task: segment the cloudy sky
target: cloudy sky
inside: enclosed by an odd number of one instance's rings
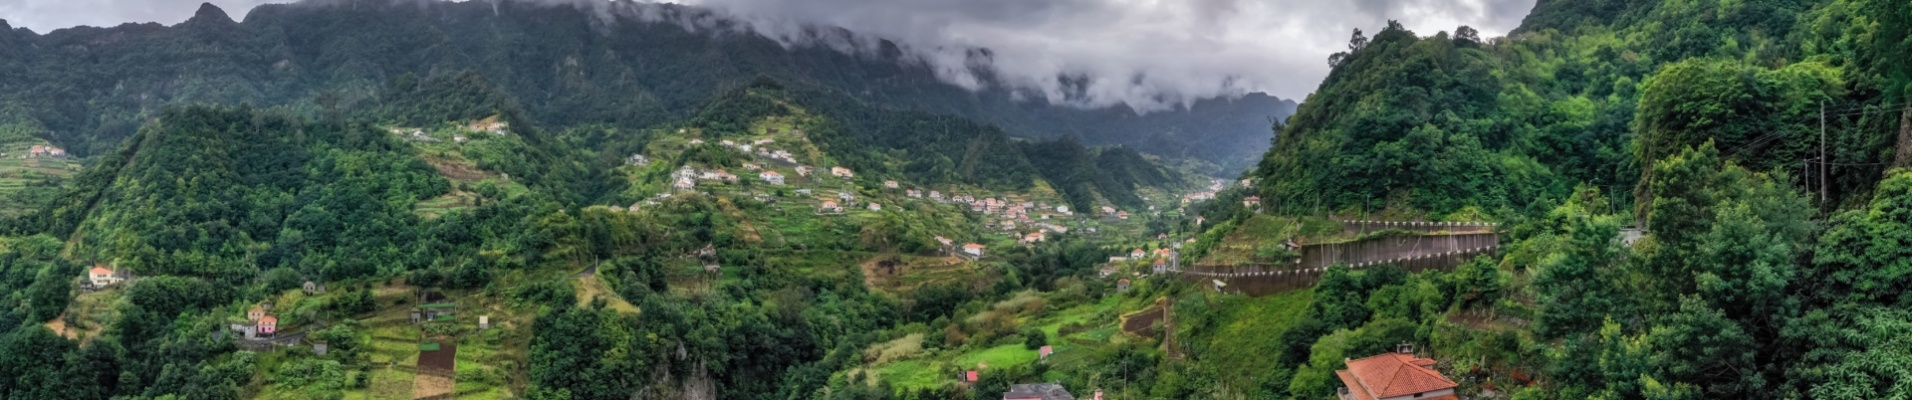
[[[1298,100],[1314,90],[1328,71],[1326,57],[1344,49],[1352,29],[1375,32],[1389,20],[1397,20],[1424,36],[1469,24],[1487,37],[1498,36],[1514,28],[1531,9],[1535,0],[672,0],[721,10],[748,20],[766,35],[788,37],[801,24],[834,25],[903,42],[922,58],[942,67],[945,81],[969,85],[974,78],[965,73],[966,49],[981,47],[993,50],[993,67],[1006,81],[1056,100],[1070,94],[1094,106],[1124,101],[1144,109],[1170,106],[1196,98],[1260,91]],[[191,15],[202,0],[0,0],[0,19],[41,32],[78,25],[110,26],[125,22],[178,23]],[[238,19],[256,4],[291,0],[210,0]],[[1068,91],[1058,77],[1090,77],[1089,83]]]

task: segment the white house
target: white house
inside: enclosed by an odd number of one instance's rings
[[[785,180],[783,175],[775,171],[767,170],[759,174],[760,179],[772,185],[780,186],[785,184]]]
[[[882,209],[881,205],[878,203],[869,203],[868,208],[871,211],[881,211]]]
[[[984,257],[984,246],[976,243],[968,243],[963,246],[962,251],[963,253],[976,258]]]
[[[887,180],[883,183],[886,188],[893,189],[899,188],[899,182],[892,180]]]
[[[831,174],[835,176],[848,179],[853,177],[854,173],[850,169],[839,166],[831,168]]]
[[[88,271],[88,278],[94,287],[107,287],[121,282],[125,279],[112,270],[101,266],[97,266]]]
[[[824,201],[819,208],[819,212],[830,213],[838,213],[842,212],[842,208],[834,201]]]

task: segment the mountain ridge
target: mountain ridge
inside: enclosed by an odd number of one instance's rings
[[[347,102],[365,100],[374,86],[406,74],[429,75],[463,69],[476,70],[525,102],[533,118],[551,124],[566,121],[642,126],[684,117],[724,88],[741,85],[758,76],[822,84],[889,108],[951,114],[1002,127],[1014,136],[1043,139],[1077,135],[1090,145],[1126,145],[1168,156],[1198,158],[1220,165],[1217,175],[1245,168],[1274,137],[1268,120],[1293,112],[1295,102],[1261,94],[1198,100],[1186,108],[1143,113],[1122,105],[1086,110],[994,86],[973,92],[939,79],[928,64],[910,60],[893,42],[881,42],[871,54],[849,53],[821,44],[795,48],[760,34],[682,26],[663,17],[617,16],[579,7],[512,1],[494,3],[394,2],[380,0],[261,5],[249,11],[242,22],[234,22],[218,7],[204,4],[193,19],[171,26],[128,24],[110,28],[64,28],[41,34],[22,31],[17,79],[0,78],[0,87],[27,88],[12,96],[0,96],[34,110],[27,116],[0,119],[0,123],[32,126],[53,141],[87,155],[107,150],[165,103],[181,101],[224,104],[287,105],[311,110],[320,93],[336,92]],[[659,4],[646,13],[681,13],[710,21],[717,14],[692,7]],[[38,91],[36,82],[72,83],[68,93]],[[139,66],[115,65],[131,60],[145,61]],[[80,69],[55,73],[54,66]]]

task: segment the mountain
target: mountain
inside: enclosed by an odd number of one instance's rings
[[[1894,13],[1881,11],[1877,20],[1862,15],[1883,6],[1865,2],[1779,1],[1713,9],[1706,6],[1617,1],[1541,1],[1513,37],[1484,40],[1471,32],[1420,36],[1394,23],[1371,38],[1358,36],[1316,93],[1287,121],[1275,146],[1257,168],[1266,195],[1288,210],[1372,210],[1388,208],[1440,216],[1467,208],[1539,211],[1552,207],[1534,200],[1566,198],[1576,184],[1598,185],[1611,194],[1649,182],[1652,164],[1684,147],[1711,142],[1728,157],[1758,171],[1785,171],[1791,183],[1819,185],[1819,173],[1801,174],[1802,161],[1819,157],[1820,111],[1825,110],[1832,199],[1860,199],[1880,175],[1896,144],[1881,132],[1897,132],[1906,74],[1893,60],[1903,59]],[[1842,28],[1867,21],[1887,21],[1872,34]]]
[[[1088,146],[1126,145],[1166,156],[1199,158],[1220,165],[1219,175],[1242,169],[1273,138],[1268,122],[1291,113],[1296,104],[1259,93],[1198,101],[1186,108],[1141,114],[1126,107],[1083,109],[1020,97],[998,84],[974,93],[937,80],[930,65],[912,60],[886,41],[872,54],[849,54],[821,46],[789,46],[753,33],[741,33],[740,23],[705,9],[673,5],[618,3],[611,9],[524,1],[470,2],[347,0],[265,5],[252,10],[241,24],[208,3],[190,20],[171,27],[148,23],[105,28],[80,27],[39,34],[21,28],[0,32],[0,70],[0,106],[0,129],[29,131],[84,154],[106,153],[167,104],[188,103],[319,106],[321,95],[338,104],[365,101],[387,81],[473,70],[522,102],[529,117],[553,128],[589,124],[641,127],[685,117],[726,89],[741,86],[760,76],[829,87],[888,108],[957,115],[1000,127],[1012,135],[1031,138],[1080,137]],[[855,35],[844,31],[818,28],[819,35]]]

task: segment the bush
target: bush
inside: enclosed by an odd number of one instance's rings
[[[1047,345],[1047,335],[1041,330],[1037,328],[1031,328],[1023,333],[1025,338],[1024,345],[1026,349],[1035,350]]]

